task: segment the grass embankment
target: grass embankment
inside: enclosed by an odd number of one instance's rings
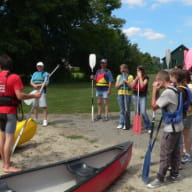
[[[48,103],[49,113],[83,113],[90,112],[91,110],[91,82],[80,82],[76,83],[72,83],[54,84],[50,84],[47,90]],[[117,91],[113,83],[113,86],[111,94],[109,98],[110,111],[113,112],[119,111],[119,108],[117,102]],[[150,108],[151,98],[151,92],[152,88],[151,85],[154,79],[154,75],[150,75],[150,81],[148,91],[148,108]],[[95,113],[97,109],[96,107],[95,88],[94,89],[94,99]],[[26,112],[31,109],[24,104],[23,103],[24,109],[25,113]],[[32,90],[30,86],[26,87],[25,92],[29,92]],[[131,109],[133,109],[132,106]]]

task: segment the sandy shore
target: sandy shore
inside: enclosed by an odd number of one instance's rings
[[[49,121],[50,123],[48,127],[42,127],[39,123],[36,135],[29,141],[18,148],[16,150],[12,158],[12,160],[16,166],[25,169],[47,164],[66,159],[91,152],[116,144],[129,140],[134,142],[133,153],[130,165],[129,166],[126,171],[106,192],[146,192],[150,191],[159,192],[188,192],[192,186],[191,178],[192,174],[191,167],[192,167],[192,163],[183,166],[183,170],[181,170],[181,180],[177,183],[166,185],[154,190],[148,189],[141,179],[141,175],[144,157],[148,146],[149,136],[146,131],[139,135],[134,135],[131,130],[119,130],[115,128],[118,123],[118,113],[110,113],[110,121],[106,122],[101,121],[95,122],[91,122],[90,118],[90,114],[76,114],[68,115],[64,114],[54,115],[53,114],[49,115]],[[158,169],[159,155],[159,140],[158,138],[152,154],[152,162],[150,174],[151,179],[154,178]],[[3,173],[1,168],[0,174],[4,174]],[[157,114],[157,119],[160,117]],[[2,166],[1,161],[0,166]],[[150,111],[149,114],[151,116]]]

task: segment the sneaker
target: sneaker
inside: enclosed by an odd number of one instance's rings
[[[148,130],[148,133],[151,134],[151,130]]]
[[[173,176],[169,175],[168,177],[167,175],[166,181],[175,183],[179,181],[180,176],[179,175],[175,176]]]
[[[47,120],[43,120],[43,124],[41,125],[46,126],[48,125],[48,124]]]
[[[94,120],[97,121],[101,119],[102,118],[101,115],[97,115]]]
[[[103,121],[108,121],[110,119],[106,116],[104,116],[103,119]]]
[[[182,157],[181,162],[184,164],[192,161],[191,155],[187,153],[185,153]]]
[[[123,125],[120,124],[115,128],[120,129],[124,128]]]
[[[152,189],[155,188],[162,186],[164,183],[164,182],[159,180],[159,179],[156,178],[156,179],[152,181],[152,182],[147,185],[147,187]]]
[[[128,130],[125,125],[124,125],[122,129],[124,130]]]

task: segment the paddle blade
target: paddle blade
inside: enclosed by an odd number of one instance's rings
[[[149,179],[150,166],[151,162],[151,146],[150,144],[146,153],[143,166],[142,175],[142,180],[146,183],[148,183]]]
[[[134,116],[133,123],[133,133],[136,134],[140,134],[141,132],[142,126],[142,122],[141,117],[138,113]]]
[[[169,68],[169,67],[171,59],[171,54],[170,49],[166,49],[166,62],[168,70]]]
[[[30,105],[34,103],[35,99],[33,97],[32,99],[28,99],[24,100],[24,102],[26,105]],[[38,91],[36,90],[34,90],[29,93],[30,94],[34,94]]]
[[[128,111],[126,111],[125,114],[125,125],[126,129],[130,129],[130,119]]]
[[[93,53],[89,55],[89,65],[92,71],[93,71],[94,68],[96,63],[96,54],[93,54]]]

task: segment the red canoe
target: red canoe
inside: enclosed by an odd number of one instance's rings
[[[102,192],[109,186],[124,172],[128,165],[131,159],[132,153],[132,142],[125,142],[96,152],[75,158],[68,160],[52,164],[31,169],[24,170],[19,172],[0,176],[0,191],[5,192],[9,191],[10,192]]]

